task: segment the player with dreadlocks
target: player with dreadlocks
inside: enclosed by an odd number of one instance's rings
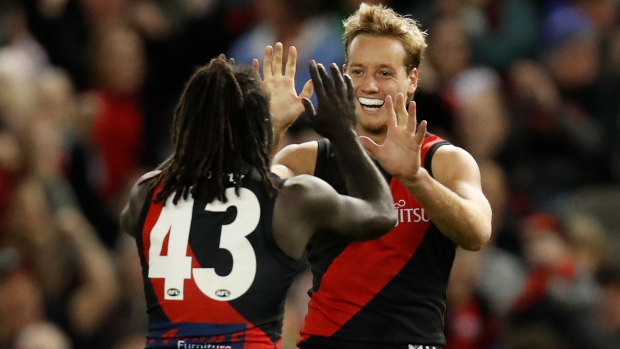
[[[175,155],[162,164],[161,182],[163,186],[156,199],[160,202],[165,200],[171,193],[175,193],[174,200],[175,205],[181,197],[187,198],[188,194],[203,193],[208,202],[215,198],[226,202],[224,179],[230,174],[238,192],[243,168],[254,164],[264,182],[272,186],[267,174],[269,164],[270,142],[272,136],[270,127],[266,127],[269,121],[269,106],[261,87],[252,81],[256,79],[252,70],[228,66],[220,60],[215,60],[210,64],[198,69],[192,81],[185,90],[174,113],[172,142],[176,150]],[[219,117],[205,117],[215,114]]]
[[[327,230],[345,240],[358,240],[376,237],[390,230],[396,222],[391,195],[383,177],[361,146],[353,129],[355,122],[355,102],[350,78],[342,76],[335,65],[331,67],[333,80],[323,67],[311,62],[310,68],[319,103],[318,112],[307,98],[303,103],[318,132],[333,141],[344,173],[350,173],[345,182],[352,196],[341,195],[325,182],[313,176],[303,175],[283,181],[269,171],[273,135],[269,100],[260,79],[250,67],[236,66],[216,58],[195,72],[186,86],[175,111],[172,136],[174,152],[158,169],[142,176],[133,187],[129,200],[121,215],[121,225],[126,232],[135,237],[140,255],[149,320],[146,348],[280,348],[284,297],[293,279],[307,242],[315,232]],[[281,63],[274,63],[274,71],[281,71]]]

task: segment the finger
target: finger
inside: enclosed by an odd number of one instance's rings
[[[405,99],[404,94],[400,93],[398,93],[396,97],[394,109],[395,112],[397,117],[397,126],[399,127],[403,127],[403,128],[407,126],[407,122],[408,116],[407,111],[405,107]]]
[[[385,104],[384,106],[389,114],[387,123],[388,127],[397,127],[397,117],[394,108],[391,95],[387,95],[385,99]]]
[[[273,75],[272,72],[273,51],[273,47],[269,45],[265,47],[265,51],[263,65],[263,77],[265,81],[270,80],[271,80]]]
[[[277,76],[283,75],[282,74],[283,50],[283,46],[281,42],[277,42],[275,46],[275,52],[273,62],[273,66],[272,73]]]
[[[260,78],[259,63],[258,59],[253,59],[252,62],[252,69],[253,69],[255,73],[259,80]]]
[[[297,54],[295,46],[290,46],[288,52],[286,66],[285,71],[285,75],[287,78],[294,79],[296,72],[296,66]]]
[[[421,145],[426,134],[427,128],[427,122],[428,121],[425,120],[421,121],[416,131],[415,137],[417,144]]]
[[[334,91],[334,84],[332,80],[329,76],[326,69],[325,68],[322,64],[318,64],[318,71],[322,81],[324,90],[327,95],[333,95]]]
[[[312,95],[314,90],[314,86],[312,80],[308,80],[305,84],[299,96],[301,98],[311,98]]]
[[[345,83],[341,73],[338,67],[335,63],[330,64],[330,68],[337,94],[338,92],[342,97],[347,96],[347,93]]]
[[[347,93],[348,93],[347,97],[350,102],[354,105],[355,102],[354,87],[352,80],[352,79],[347,73],[346,75],[345,73],[344,78],[347,88]]]
[[[364,136],[359,136],[359,140],[362,146],[368,151],[372,158],[376,158],[376,154],[377,154],[380,148],[380,146],[373,141],[373,140],[368,137]]]
[[[218,57],[218,59],[222,61],[226,61],[226,57],[225,54],[221,53]]]
[[[408,108],[407,113],[408,113],[407,130],[409,132],[414,132],[416,131],[417,119],[416,112],[417,112],[416,108],[417,106],[415,101],[411,101]]]
[[[306,112],[311,118],[315,116],[316,114],[315,109],[311,101],[307,98],[303,98],[302,101],[302,103]]]
[[[313,85],[317,95],[318,100],[325,98],[325,91],[323,82],[319,73],[317,65],[315,61],[311,60],[309,64],[309,71],[312,79]]]
[[[231,65],[234,65],[235,63],[235,59],[232,57],[228,59],[228,63]]]

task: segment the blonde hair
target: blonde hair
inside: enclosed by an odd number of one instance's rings
[[[426,32],[421,31],[416,20],[408,17],[400,15],[390,8],[383,5],[370,5],[363,2],[356,12],[343,21],[344,28],[343,41],[345,48],[345,61],[348,65],[348,49],[350,44],[357,35],[363,34],[375,36],[384,36],[396,38],[401,41],[406,53],[405,65],[407,72],[419,67],[422,56],[427,45],[425,40]]]

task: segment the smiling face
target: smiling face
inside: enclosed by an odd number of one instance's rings
[[[412,98],[416,88],[418,75],[417,69],[407,72],[405,65],[406,52],[400,40],[386,36],[374,36],[362,34],[355,37],[351,42],[348,48],[348,61],[344,68],[344,72],[352,77],[356,98],[357,126],[357,134],[369,136],[377,142],[383,142],[387,128],[387,123],[389,112],[384,106],[386,96],[391,95],[394,102],[398,93],[406,94],[408,102]]]

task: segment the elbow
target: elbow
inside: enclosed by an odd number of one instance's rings
[[[384,212],[370,225],[368,231],[371,232],[370,236],[367,238],[372,239],[377,238],[393,230],[393,229],[397,224],[397,215],[395,210],[389,209]]]
[[[390,210],[379,214],[374,215],[371,219],[360,222],[359,226],[356,230],[356,235],[349,237],[356,241],[363,241],[376,239],[393,230],[397,223],[397,216],[394,210]]]
[[[379,236],[391,231],[397,224],[398,216],[397,212],[394,208],[391,197],[388,205],[385,205],[376,211],[379,212],[377,219],[377,231],[379,232]]]
[[[385,219],[385,224],[388,229],[388,231],[391,231],[398,223],[398,215],[396,210],[394,210],[391,206],[390,211],[386,212]]]
[[[491,229],[490,227],[491,226],[476,230],[474,234],[472,234],[471,238],[467,241],[459,245],[463,248],[470,251],[478,251],[482,249],[490,240],[491,236]]]

